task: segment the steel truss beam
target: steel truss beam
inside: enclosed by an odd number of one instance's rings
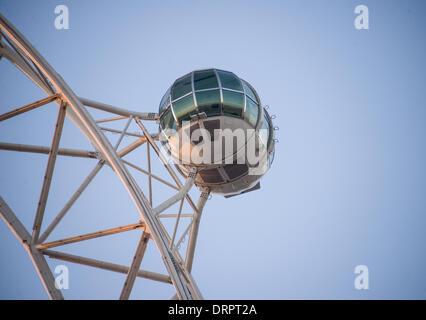
[[[42,250],[64,245],[77,242],[83,241],[100,237],[119,233],[137,229],[141,228],[145,228],[145,223],[141,222],[137,223],[124,226],[113,228],[108,229],[95,232],[76,236],[68,238],[58,240],[46,243],[39,244],[35,247]]]
[[[101,123],[114,121],[123,119],[127,119],[129,117],[123,116],[116,116],[118,117],[113,117],[102,119],[96,120],[96,123]]]
[[[120,300],[127,300],[133,287],[136,276],[141,264],[144,255],[147,247],[150,235],[144,231],[138,244],[132,263],[128,271],[126,279],[120,296]]]
[[[51,250],[43,250],[42,253],[47,256],[51,258],[69,262],[88,266],[121,273],[127,274],[129,270],[129,267],[99,260],[60,252]],[[143,270],[137,270],[137,277],[139,277],[170,284],[172,283],[169,276],[154,272]]]
[[[157,181],[161,182],[166,185],[176,190],[178,190],[180,189],[165,180],[135,165],[125,160],[123,160],[123,164],[124,163],[138,171],[145,174],[150,177],[157,180]]]
[[[143,132],[148,141],[156,153],[157,155],[163,163],[169,173],[179,188],[182,188],[183,186],[177,175],[174,170],[173,170],[165,157],[161,152],[157,145],[155,144],[154,139],[150,136],[148,132],[141,122],[137,119],[135,119],[136,122]],[[191,198],[188,194],[186,194],[186,198],[191,207],[196,211],[198,210]]]
[[[115,129],[103,127],[99,127],[100,130],[114,133],[121,134],[122,132],[122,131]],[[145,136],[139,135],[141,134],[131,133],[125,133],[125,135],[130,136],[141,138]]]
[[[159,118],[158,114],[154,113],[144,113],[136,112],[116,107],[106,104],[92,100],[80,97],[79,99],[83,105],[90,107],[108,112],[119,115],[127,117],[133,116],[138,118],[142,120],[156,120]]]
[[[181,204],[177,218],[177,224],[181,215],[184,196],[195,212],[190,223],[178,243],[180,244],[187,232],[197,224],[196,214],[201,215],[200,210],[194,203],[188,193],[194,182],[194,176],[189,177],[183,186],[175,172],[167,162],[154,141],[158,139],[158,135],[150,135],[142,124],[140,120],[158,120],[158,113],[138,113],[76,96],[62,79],[26,39],[0,13],[0,28],[6,35],[9,43],[16,53],[8,48],[1,47],[0,54],[6,57],[19,68],[51,98],[57,96],[54,100],[60,107],[56,127],[50,149],[45,147],[0,143],[0,149],[41,153],[49,154],[48,162],[33,227],[33,237],[26,235],[30,254],[51,298],[61,298],[60,294],[52,289],[53,279],[40,251],[53,258],[74,262],[128,274],[121,294],[121,298],[128,298],[136,276],[144,277],[174,284],[178,299],[201,299],[202,296],[190,273],[164,228],[159,218],[168,215],[155,215],[152,208],[152,192],[151,179],[156,179],[179,191],[177,194],[156,208],[156,212],[161,212],[174,203],[181,200]],[[47,243],[43,243],[100,169],[104,163],[110,166],[125,187],[139,212],[144,231],[135,254],[132,264],[129,268],[97,260],[46,250],[46,248],[89,239],[122,231],[115,228]],[[98,164],[40,237],[41,226],[57,155],[77,156],[100,159]],[[149,181],[149,199],[147,199],[127,169],[123,157],[147,141],[148,167],[147,173]],[[95,148],[96,152],[68,149],[60,149],[59,145],[65,113],[88,139]],[[166,267],[169,277],[162,275],[139,270],[140,265],[149,237],[154,241]],[[100,128],[83,105],[118,115],[115,117],[99,120],[98,123],[106,122],[129,118],[125,128],[121,131],[107,128]],[[177,186],[171,184],[151,173],[150,152],[151,146],[166,167]],[[114,148],[103,133],[103,129],[119,133],[120,137]],[[117,149],[124,135],[132,135],[140,138],[119,151]],[[143,135],[126,133],[132,117],[142,130]],[[8,213],[5,221],[15,219]],[[34,106],[26,106],[28,111]],[[17,108],[15,115],[20,114]],[[14,226],[10,224],[12,231]]]
[[[50,150],[50,147],[42,146],[31,145],[21,144],[10,143],[0,142],[0,150],[4,150],[13,151],[44,154],[49,154]],[[64,156],[76,157],[87,158],[97,158],[98,156],[97,152],[91,151],[74,149],[64,148],[59,148],[57,154],[57,155]]]
[[[3,56],[7,58],[10,61],[19,69],[38,86],[47,94],[50,95],[54,93],[51,87],[45,83],[39,75],[39,73],[31,67],[27,61],[23,58],[21,54],[16,54],[18,53],[11,50],[11,49],[5,46],[0,46],[0,57]],[[19,48],[14,47],[15,51]]]
[[[162,218],[176,218],[180,215],[178,214],[161,214],[157,217]],[[193,214],[180,214],[181,219],[183,217],[192,217],[195,215]]]
[[[193,219],[194,223],[192,224],[190,236],[188,242],[187,252],[185,262],[187,270],[190,272],[192,271],[192,268],[195,250],[201,216],[205,205],[208,199],[210,192],[208,188],[201,193],[199,200],[197,204],[198,211],[195,215]]]
[[[43,183],[39,201],[33,227],[33,237],[32,242],[37,243],[44,214],[51,184],[52,177],[56,161],[59,145],[60,140],[64,123],[66,111],[66,104],[62,101],[59,111],[50,151]]]
[[[54,101],[59,98],[59,94],[55,94],[48,97],[34,102],[6,113],[0,115],[0,122],[16,116],[21,114],[32,110],[45,105]]]
[[[55,286],[55,280],[52,274],[46,261],[43,256],[40,252],[31,242],[32,238],[28,231],[27,231],[23,225],[3,199],[0,195],[0,214],[8,226],[12,231],[21,243],[28,253],[46,290],[50,298],[57,300],[63,299],[62,293]]]
[[[58,224],[66,214],[72,206],[82,193],[87,187],[97,174],[104,165],[104,161],[99,161],[92,171],[90,173],[76,191],[71,197],[63,208],[47,228],[40,238],[38,242],[44,242],[53,230]]]
[[[176,194],[153,209],[153,213],[156,217],[157,216],[165,210],[177,202],[185,197],[194,184],[196,173],[197,172],[190,172],[190,173],[186,181],[186,182],[178,192],[177,194]]]

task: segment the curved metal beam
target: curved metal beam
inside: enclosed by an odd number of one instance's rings
[[[14,41],[29,58],[46,77],[61,96],[62,100],[66,102],[69,107],[68,115],[86,136],[91,143],[96,148],[111,167],[119,178],[131,197],[142,219],[147,224],[147,228],[158,249],[175,288],[179,299],[197,299],[201,298],[201,294],[192,279],[188,278],[189,273],[183,267],[178,265],[177,260],[174,254],[169,248],[160,230],[159,222],[153,217],[152,209],[143,193],[121,160],[119,156],[105,136],[99,129],[95,121],[83,106],[80,100],[68,86],[58,73],[54,70],[40,54],[28,41],[4,16],[0,14],[0,27],[12,41]]]

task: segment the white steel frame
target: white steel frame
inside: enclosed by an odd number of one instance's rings
[[[142,121],[156,121],[159,114],[134,112],[76,96],[64,81],[38,52],[8,20],[0,14],[0,58],[6,58],[24,73],[46,93],[47,97],[22,107],[0,115],[0,122],[53,102],[57,104],[59,109],[52,141],[50,147],[0,142],[0,150],[48,154],[48,159],[31,235],[26,229],[2,197],[0,195],[0,215],[28,252],[48,294],[51,299],[64,299],[61,291],[56,288],[54,278],[45,259],[47,257],[126,274],[126,278],[119,299],[128,299],[137,276],[174,285],[177,299],[202,299],[202,296],[191,274],[198,231],[202,211],[209,195],[209,189],[202,189],[199,201],[195,204],[188,193],[193,185],[196,172],[191,172],[184,185],[157,145],[158,135],[149,133]],[[139,221],[132,224],[58,240],[46,242],[48,237],[97,174],[102,169],[105,163],[111,167],[131,197],[139,213]],[[96,165],[51,223],[41,233],[44,214],[56,161],[57,155],[97,159]],[[51,250],[51,248],[141,228],[142,234],[130,267]],[[66,117],[70,118],[91,143],[95,151],[59,148],[63,125]],[[149,240],[154,242],[162,258],[167,271],[167,275],[139,269]],[[154,208],[152,206],[152,178],[177,191],[175,195]],[[121,158],[146,143],[147,171]],[[151,173],[151,148],[166,168],[174,182],[173,184]],[[149,180],[147,198],[128,170],[127,165],[147,175]],[[93,108],[114,114],[115,116],[95,121],[86,109]],[[123,131],[108,128],[98,125],[122,119],[128,119]],[[191,221],[181,236],[177,238],[178,225],[182,217],[192,217]],[[160,218],[177,218],[171,236],[166,230]],[[120,133],[118,141],[113,147],[103,132],[106,131]],[[189,237],[185,260],[181,257],[178,249],[189,232]],[[125,135],[137,137],[136,141],[119,150],[120,143]],[[178,214],[164,214],[163,210],[180,201]],[[127,130],[131,122],[135,122],[141,130],[140,134],[128,133]],[[184,201],[187,201],[193,210],[191,214],[181,212]]]

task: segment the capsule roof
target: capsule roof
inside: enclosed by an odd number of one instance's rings
[[[234,73],[217,69],[206,69],[191,72],[177,79],[162,98],[159,108],[160,120],[160,124],[163,129],[171,128],[175,130],[182,126],[182,121],[190,121],[192,116],[193,117],[204,113],[206,117],[221,116],[228,116],[240,118],[246,120],[253,128],[257,128],[262,114],[260,100],[257,94],[250,84],[236,76]]]

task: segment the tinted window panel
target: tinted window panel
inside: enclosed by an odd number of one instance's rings
[[[269,138],[270,132],[269,124],[267,120],[266,115],[264,115],[263,120],[263,124],[261,129],[259,132],[260,137],[265,147],[267,147],[268,142]]]
[[[220,91],[218,90],[210,90],[208,91],[196,92],[196,97],[198,108],[200,112],[204,112],[208,115],[220,115],[221,111],[220,104]]]
[[[242,81],[244,88],[245,91],[248,96],[253,99],[253,100],[258,102],[254,93],[251,88],[247,85],[245,81]]]
[[[244,94],[225,90],[223,90],[223,112],[226,114],[238,117],[241,117],[242,115],[243,110],[244,106]]]
[[[170,100],[170,88],[169,88],[166,93],[163,97],[160,103],[159,110],[160,115],[166,108],[169,104]]]
[[[200,90],[214,88],[218,88],[218,82],[214,70],[208,70],[204,71],[198,71],[194,73],[194,89],[196,90]]]
[[[188,93],[192,90],[191,78],[191,74],[190,74],[177,81],[176,82],[173,86],[172,93],[172,100],[179,98]]]
[[[221,82],[222,88],[228,88],[230,89],[243,91],[242,84],[241,86],[241,81],[233,74],[231,72],[217,71]]]
[[[190,120],[190,116],[197,113],[196,110],[192,94],[189,95],[177,101],[173,102],[173,109],[178,121],[179,125],[181,125],[183,120],[184,121],[188,121]]]
[[[176,123],[170,108],[163,113],[163,114],[160,119],[160,124],[163,129],[163,130],[170,129],[176,130],[177,128]],[[166,132],[169,134],[170,136],[170,132]]]
[[[248,122],[255,127],[256,126],[259,112],[258,105],[251,100],[251,99],[247,97],[246,100],[247,100],[245,117]]]

